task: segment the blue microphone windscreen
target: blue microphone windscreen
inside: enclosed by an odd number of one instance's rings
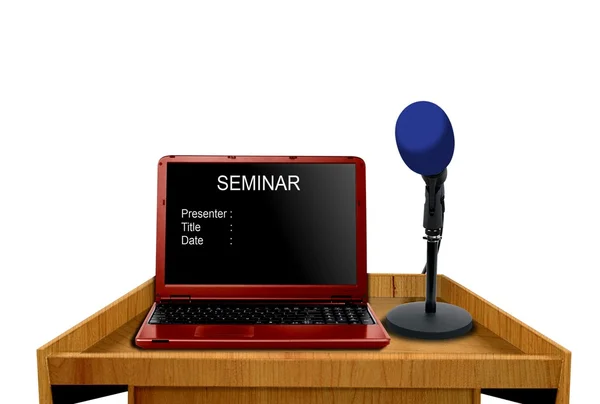
[[[396,143],[401,156],[406,165],[415,172],[422,175],[435,175],[441,173],[448,165],[452,158],[455,144],[453,130],[448,117],[440,107],[433,103],[425,101],[420,101],[409,105],[402,111],[397,120],[395,129]]]

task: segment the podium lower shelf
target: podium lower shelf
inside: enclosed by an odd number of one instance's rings
[[[417,340],[393,336],[390,345],[381,350],[238,350],[148,351],[137,348],[132,340],[154,299],[154,279],[150,280],[39,349],[37,353],[40,403],[67,404],[127,391],[130,404],[229,403],[379,403],[479,403],[482,393],[522,403],[550,403],[565,404],[569,402],[570,352],[445,276],[438,277],[438,295],[440,300],[466,308],[474,318],[474,330],[466,336],[451,340],[437,341]],[[400,303],[424,299],[425,275],[369,274],[369,301],[379,318],[383,319],[388,311]]]

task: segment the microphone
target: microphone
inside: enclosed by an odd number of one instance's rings
[[[434,176],[443,172],[449,164],[453,156],[455,143],[453,129],[449,119],[443,110],[435,104],[427,101],[420,101],[411,104],[402,111],[397,120],[395,130],[396,143],[401,156],[406,165],[413,171],[424,176]]]
[[[428,235],[441,235],[443,226],[444,204],[444,189],[443,185],[447,176],[446,168],[452,160],[455,144],[453,128],[447,115],[440,107],[433,103],[426,101],[421,101],[410,104],[402,111],[397,120],[395,130],[396,143],[401,156],[406,165],[414,172],[421,174],[426,184],[426,196],[424,216],[424,227]]]
[[[437,257],[442,235],[445,208],[444,199],[444,183],[447,177],[447,167],[452,159],[454,151],[454,132],[449,119],[443,110],[435,104],[427,101],[421,101],[410,104],[403,110],[396,121],[395,134],[398,149],[405,164],[413,171],[421,175],[426,184],[424,215],[423,225],[425,229],[427,245],[426,284],[426,301],[402,304],[389,311],[386,317],[386,326],[390,332],[404,336],[425,339],[442,339],[458,337],[472,330],[472,316],[465,310],[458,306],[436,301]]]

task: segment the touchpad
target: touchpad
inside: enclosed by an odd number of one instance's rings
[[[254,335],[254,326],[250,325],[203,325],[196,328],[194,336],[200,338],[252,338]]]

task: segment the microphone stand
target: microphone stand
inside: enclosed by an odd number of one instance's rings
[[[472,329],[472,317],[467,311],[457,306],[445,303],[437,303],[437,262],[438,250],[442,235],[445,208],[444,201],[444,183],[447,177],[447,171],[445,168],[440,174],[429,176],[422,176],[426,184],[426,195],[423,224],[426,234],[424,238],[427,242],[426,285],[426,297],[425,302],[415,302],[403,304],[396,307],[387,314],[385,323],[388,330],[395,334],[403,336],[424,339],[444,339],[457,337],[465,334]]]

